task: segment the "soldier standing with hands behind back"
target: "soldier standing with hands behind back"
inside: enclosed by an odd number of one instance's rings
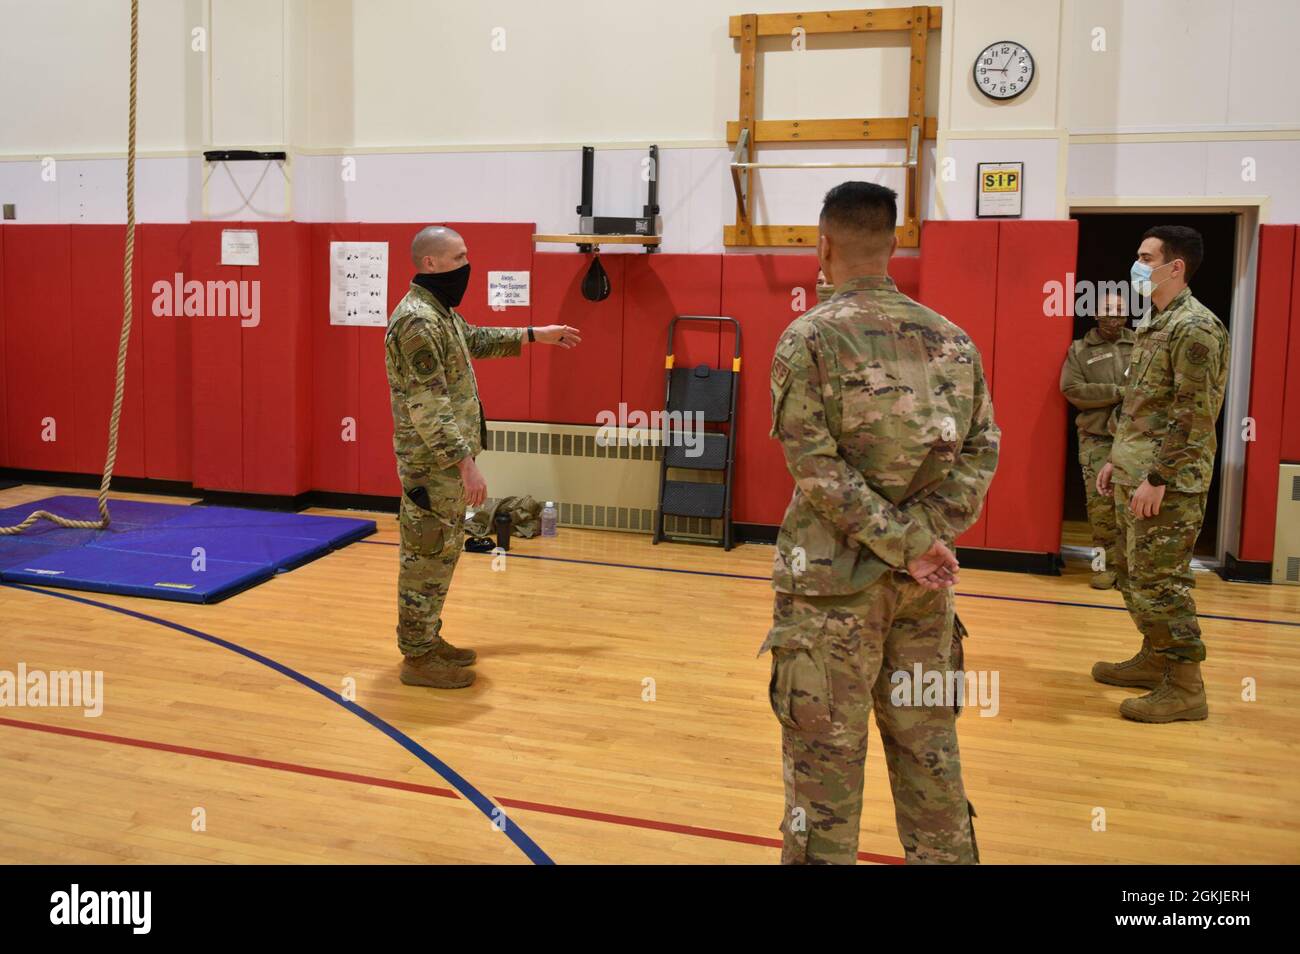
[[[1094,548],[1103,555],[1104,564],[1092,574],[1092,588],[1105,590],[1113,588],[1116,581],[1115,566],[1118,531],[1113,500],[1097,491],[1096,476],[1110,458],[1112,440],[1123,395],[1123,384],[1133,346],[1134,334],[1127,327],[1126,296],[1113,293],[1101,302],[1096,328],[1090,329],[1084,337],[1072,343],[1062,369],[1060,387],[1066,399],[1080,411],[1076,418],[1079,453]]]
[[[474,460],[486,443],[486,423],[470,359],[519,355],[525,340],[574,348],[581,340],[579,329],[563,325],[528,328],[489,328],[472,325],[456,312],[468,284],[470,269],[465,241],[455,230],[433,225],[415,235],[410,253],[417,272],[408,291],[391,315],[384,345],[394,421],[394,446],[403,493],[399,514],[401,547],[398,586],[398,646],[404,658],[399,679],[406,684],[440,688],[463,688],[474,682],[475,651],[456,648],[442,637],[440,614],[466,537],[463,528],[466,505],[477,506],[487,498],[486,483]]]
[[[782,727],[785,804],[783,863],[854,863],[857,857],[869,716],[874,708],[888,763],[899,834],[908,862],[971,863],[978,861],[970,806],[963,788],[953,703],[912,707],[893,704],[896,673],[960,670],[961,640],[954,637],[953,587],[959,572],[952,541],[976,520],[996,464],[999,439],[977,349],[961,329],[899,292],[886,273],[896,242],[896,192],[875,184],[848,181],[827,193],[819,224],[818,258],[835,294],[790,324],[778,344],[771,368],[772,436],[779,439],[796,486],[779,534],[773,572],[774,620],[762,651],[773,650],[770,703]]]

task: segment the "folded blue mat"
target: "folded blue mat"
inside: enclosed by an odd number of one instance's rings
[[[111,524],[107,530],[70,530],[42,521],[21,535],[0,537],[0,580],[195,603],[216,602],[376,532],[375,521],[220,507],[205,507],[110,500]],[[99,515],[94,497],[56,496],[0,511],[0,525],[15,525],[34,510],[43,509],[71,519],[94,520]]]

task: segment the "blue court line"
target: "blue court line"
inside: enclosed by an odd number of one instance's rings
[[[497,827],[505,823],[501,829],[519,849],[535,864],[555,864],[552,859],[516,824],[509,820],[504,810],[498,807],[449,766],[394,726],[358,704],[348,700],[313,679],[259,653],[210,634],[161,618],[89,599],[21,584],[0,583],[2,586],[108,610],[190,635],[243,656],[284,675],[346,709],[386,735],[436,772]]]
[[[746,580],[770,582],[770,577],[764,576],[684,569],[525,554],[509,553],[510,559],[527,559],[588,565]],[[962,592],[958,590],[955,595],[966,598],[983,599],[1045,605],[1098,609],[1128,613],[1127,607],[1080,602]],[[1249,618],[1215,614],[1198,613],[1197,618],[1294,627],[1300,628],[1300,621]],[[383,541],[361,540],[358,544],[385,546],[398,546],[401,544]]]

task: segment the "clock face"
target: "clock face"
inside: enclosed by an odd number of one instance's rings
[[[1009,100],[1021,94],[1030,84],[1034,76],[1035,68],[1032,56],[1024,46],[1013,41],[999,41],[988,46],[977,56],[973,69],[974,80],[977,86],[986,96],[998,100]]]

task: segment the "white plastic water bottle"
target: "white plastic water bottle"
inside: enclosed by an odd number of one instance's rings
[[[557,537],[558,514],[553,501],[547,501],[541,513],[541,537]]]

